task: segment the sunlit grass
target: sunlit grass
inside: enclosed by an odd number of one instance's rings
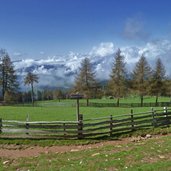
[[[0,109],[0,118],[4,119],[5,120],[20,120],[25,121],[28,115],[29,115],[30,122],[31,121],[52,121],[57,120],[61,121],[76,120],[76,107],[66,107],[62,106],[52,107],[17,107],[5,106],[1,106]],[[109,107],[105,107],[101,108],[97,107],[80,107],[80,113],[83,114],[84,119],[93,118],[104,117],[108,116],[113,115],[129,114],[131,109],[132,108],[125,108]],[[140,108],[134,108],[134,113],[141,112],[143,112],[151,110],[151,108],[147,107],[144,107]],[[160,108],[155,108],[158,109]]]
[[[30,157],[15,159],[0,158],[0,170],[34,170],[38,171],[45,170],[49,171],[52,170],[62,170],[66,171],[71,170],[71,171],[90,170],[96,171],[97,170],[130,170],[128,171],[140,170],[144,171],[148,170],[152,171],[161,170],[171,170],[171,160],[170,156],[171,152],[171,136],[166,136],[162,137],[155,139],[155,138],[144,141],[138,142],[131,142],[129,141],[125,143],[121,144],[105,145],[98,148],[82,150],[83,151],[70,152],[70,151],[63,153],[54,153],[42,154],[38,156],[34,157]],[[2,163],[5,161],[9,161],[9,164],[5,165]]]

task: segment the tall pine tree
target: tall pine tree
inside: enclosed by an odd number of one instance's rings
[[[151,68],[146,59],[143,54],[137,63],[136,63],[133,73],[133,85],[134,87],[138,92],[140,96],[141,102],[141,106],[143,106],[143,102],[144,96],[145,95],[149,92],[150,88],[150,81],[152,73],[152,72]]]
[[[113,95],[117,98],[117,106],[119,106],[119,104],[120,98],[126,94],[126,69],[125,67],[124,56],[120,54],[122,53],[121,52],[119,48],[115,55],[112,71],[111,76],[110,74],[109,86],[110,90],[111,90]]]
[[[2,90],[2,95],[4,100],[4,98],[5,92],[12,93],[10,94],[16,93],[16,92],[18,89],[18,85],[19,85],[17,81],[17,77],[15,72],[14,67],[8,54],[5,50],[1,49],[0,52],[0,61],[1,59],[0,66],[0,83]]]
[[[165,80],[166,76],[165,75],[166,71],[165,73],[165,68],[160,58],[158,58],[156,62],[156,63],[153,73],[151,83],[151,94],[156,96],[156,107],[158,103],[158,99],[159,95],[161,95],[164,91],[166,89],[165,84]]]
[[[80,66],[79,71],[77,75],[75,80],[74,91],[84,95],[86,97],[87,101],[87,106],[88,104],[88,99],[94,97],[94,93],[97,88],[97,83],[95,77],[95,73],[93,72],[91,64],[89,58],[84,58],[86,59],[83,59],[81,63],[81,68]]]

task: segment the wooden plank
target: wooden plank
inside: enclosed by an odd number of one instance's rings
[[[132,119],[130,118],[131,116],[130,114],[128,118],[120,119],[115,120],[117,119],[113,119],[112,123],[113,122],[114,123],[112,124],[122,122],[130,121]]]
[[[101,117],[97,118],[91,118],[82,120],[85,122],[86,121],[93,121],[98,120],[111,119],[108,117]]]
[[[41,130],[37,129],[31,129],[30,128],[29,133],[43,133],[48,134],[52,133],[59,134],[57,133],[65,134],[63,133],[68,134],[77,134],[78,132],[77,128],[76,130],[68,130],[64,131],[63,129],[59,130],[45,129]]]
[[[152,117],[151,113],[150,115],[138,116],[136,116],[136,118],[134,114],[134,120],[144,119],[145,118],[150,118],[148,117],[152,118]]]
[[[26,131],[26,129],[14,129],[2,128],[2,132],[5,133],[25,133]]]
[[[148,127],[146,128],[152,127],[152,124],[144,124],[146,125],[141,125],[135,126],[135,129],[138,130],[140,128],[144,128]]]
[[[157,113],[156,116],[171,116],[171,114],[169,113]]]
[[[78,121],[35,121],[29,122],[23,121],[9,120],[3,120],[3,123],[11,123],[26,124],[26,123],[33,124],[64,124],[62,123],[71,124],[75,124],[73,123],[78,124]]]
[[[60,125],[30,125],[30,128],[40,128],[45,129],[43,128],[54,129],[65,129],[63,128],[68,129],[77,129],[78,127],[78,125],[68,125],[64,123]]]
[[[163,121],[169,121],[171,118],[171,117],[159,117],[155,119],[158,121],[156,122]]]
[[[153,123],[153,119],[147,119],[145,120],[135,121],[134,123],[135,125],[144,124],[151,123],[152,124]]]
[[[125,127],[123,128],[124,127],[117,129],[113,129],[112,132],[117,132],[130,130],[133,128],[129,127]]]
[[[147,115],[151,114],[151,111],[146,111],[148,112],[144,112],[134,113],[134,117],[138,116],[141,115],[139,116],[143,115]]]
[[[113,128],[121,127],[122,125],[122,127],[126,126],[130,126],[128,125],[132,126],[131,118],[129,122],[125,122],[117,124],[113,124]],[[134,125],[142,124],[143,123],[148,123],[148,122],[152,123],[152,119],[145,119],[147,120],[134,121]]]
[[[130,118],[129,122],[125,122],[121,123],[113,124],[113,128],[124,126],[127,126],[132,124],[131,120]]]
[[[3,128],[12,128],[10,129],[14,128],[12,129],[17,128],[25,128],[25,124],[20,126],[21,125],[15,124],[3,124]]]
[[[171,122],[169,121],[167,122],[162,122],[157,124],[158,127],[163,126],[167,126],[171,124]]]
[[[84,127],[97,126],[98,125],[109,124],[110,123],[109,119],[108,121],[105,121],[93,123],[88,123],[84,124]]]

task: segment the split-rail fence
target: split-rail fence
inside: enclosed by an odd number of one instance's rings
[[[130,132],[138,130],[159,127],[169,127],[171,123],[171,109],[165,108],[162,110],[154,110],[153,108],[147,112],[137,113],[133,113],[132,109],[129,114],[119,115],[111,115],[108,117],[94,118],[88,119],[84,119],[81,113],[78,121],[36,121],[30,122],[32,121],[26,121],[6,120],[0,119],[0,138],[41,138],[70,139],[74,139],[95,138],[105,136],[113,137],[119,135]]]

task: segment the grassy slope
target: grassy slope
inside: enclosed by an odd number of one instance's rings
[[[164,136],[166,137],[161,137],[135,143],[136,142],[130,142],[119,145],[109,145],[101,147],[97,149],[88,149],[83,151],[75,152],[71,152],[52,154],[53,153],[47,154],[43,154],[37,157],[27,158],[23,158],[12,160],[10,160],[10,163],[4,166],[2,162],[8,159],[0,158],[0,170],[30,170],[34,171],[45,170],[49,171],[50,170],[72,171],[87,170],[93,171],[100,170],[142,170],[146,171],[151,170],[149,171],[155,170],[153,171],[161,170],[165,171],[167,170],[171,170],[171,136]]]

